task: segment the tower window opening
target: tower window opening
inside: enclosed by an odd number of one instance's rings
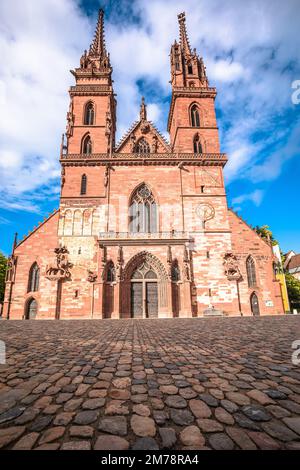
[[[190,110],[191,116],[191,123],[192,127],[200,127],[200,121],[199,112],[198,108],[196,104],[194,104],[191,108],[191,112]]]
[[[194,138],[193,143],[193,147],[194,153],[199,154],[203,153],[202,148],[201,142],[200,141],[198,133]],[[201,187],[202,189],[202,186]],[[204,186],[203,187],[204,189]]]
[[[86,105],[85,109],[84,120],[84,124],[87,125],[93,125],[94,123],[94,106],[92,102],[90,102]]]
[[[82,149],[82,153],[88,155],[92,153],[92,144],[91,139],[89,135],[87,135],[83,140]]]
[[[87,191],[87,177],[84,173],[84,175],[82,175],[81,180],[81,189],[80,193],[81,195],[85,195]]]

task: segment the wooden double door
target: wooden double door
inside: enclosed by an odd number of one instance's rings
[[[157,281],[147,280],[143,280],[137,281],[131,281],[131,316],[134,318],[158,318],[158,285]]]

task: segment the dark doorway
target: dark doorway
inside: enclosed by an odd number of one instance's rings
[[[256,294],[257,293],[253,293],[250,298],[251,310],[253,315],[255,316],[259,316],[260,314],[259,303],[258,298]]]
[[[36,300],[32,298],[32,299],[29,300],[26,307],[25,318],[31,320],[36,318],[38,307]]]

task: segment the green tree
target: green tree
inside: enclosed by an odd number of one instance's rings
[[[300,281],[291,274],[287,272],[285,274],[286,284],[288,292],[289,300],[290,300],[291,308],[300,308]]]
[[[1,303],[4,299],[5,280],[5,276],[7,264],[7,259],[1,251],[0,252],[0,301]]]
[[[278,245],[278,244],[277,240],[274,239],[273,234],[268,225],[264,225],[262,226],[257,226],[255,227],[255,231],[263,238],[271,241],[272,245]]]

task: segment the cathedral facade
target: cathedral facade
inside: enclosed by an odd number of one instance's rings
[[[148,118],[145,100],[141,99],[140,118],[130,128],[119,143],[115,142],[117,104],[114,93],[110,58],[105,46],[103,14],[100,10],[95,36],[88,52],[84,51],[79,67],[72,71],[76,84],[70,87],[70,104],[67,116],[67,130],[62,139],[60,155],[61,171],[61,192],[59,209],[54,212],[20,242],[15,241],[7,272],[3,317],[14,319],[54,319],[192,317],[211,315],[263,315],[284,313],[280,284],[275,275],[272,247],[233,212],[228,209],[223,174],[228,157],[221,153],[215,111],[216,88],[210,86],[203,61],[190,46],[186,29],[184,13],[178,15],[180,39],[171,46],[171,80],[172,94],[168,121],[169,143]]]

